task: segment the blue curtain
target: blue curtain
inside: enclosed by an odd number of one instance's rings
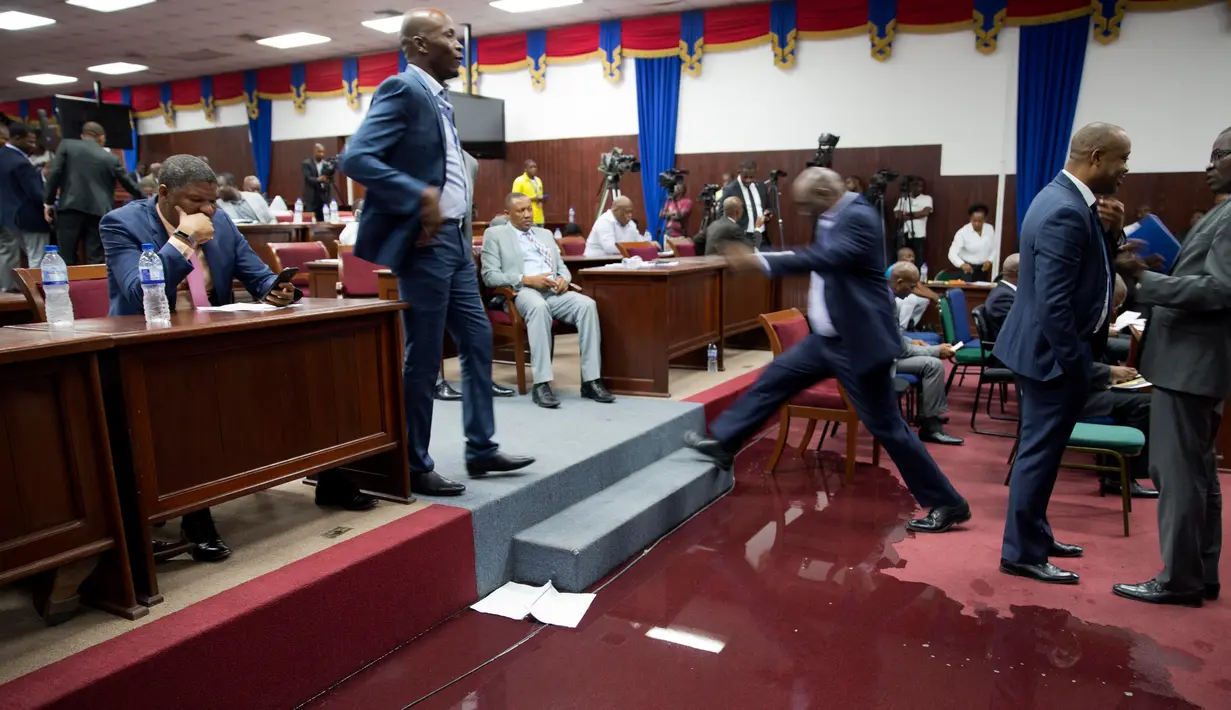
[[[272,137],[272,108],[270,99],[258,98],[256,104],[256,111],[257,115],[254,119],[249,113],[249,126],[250,138],[256,175],[260,181],[263,189],[268,190],[271,159]]]
[[[123,151],[125,165],[130,172],[136,170],[138,159],[138,134],[135,119],[130,111],[131,149]],[[132,100],[131,95],[131,88],[125,87],[121,89],[121,102],[131,107]]]
[[[1022,27],[1020,35],[1018,90],[1016,200],[1017,224],[1019,232],[1028,207],[1033,198],[1064,166],[1070,141],[1081,82],[1090,27],[1090,17],[1085,16],[1064,22]]]
[[[658,216],[666,200],[665,191],[658,185],[657,174],[674,166],[680,83],[682,67],[679,56],[634,60],[635,68],[639,129],[638,144],[647,223],[645,227],[658,239],[663,223]]]

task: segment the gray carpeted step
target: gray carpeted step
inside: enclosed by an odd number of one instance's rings
[[[549,580],[559,589],[565,591],[582,591],[733,486],[731,471],[721,471],[691,450],[680,449],[543,521],[515,535],[513,541],[513,579],[519,582],[541,584]]]

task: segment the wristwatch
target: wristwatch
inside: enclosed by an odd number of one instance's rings
[[[183,240],[191,246],[195,248],[196,244],[194,238],[189,234],[177,228],[173,233],[172,237],[178,237]]]

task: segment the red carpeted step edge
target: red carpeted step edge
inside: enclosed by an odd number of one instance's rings
[[[753,384],[763,368],[758,368],[687,398],[683,401],[703,404],[707,427],[724,411],[749,387]]]
[[[469,512],[457,507],[432,506],[217,595],[1,686],[0,707],[4,710],[50,709],[130,710],[138,708],[172,707],[181,710],[228,708],[251,710],[290,709],[476,600],[473,530]]]

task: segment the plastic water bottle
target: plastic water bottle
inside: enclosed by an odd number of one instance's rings
[[[147,325],[170,325],[169,305],[165,288],[165,280],[163,263],[154,250],[154,245],[146,242],[142,247],[142,252],[138,262],[138,268],[144,294],[143,304]]]
[[[718,350],[716,344],[710,343],[707,348],[707,372],[711,374],[718,372]]]
[[[294,207],[294,223],[298,224],[303,222],[304,207],[302,198],[297,198]]]
[[[925,261],[922,265],[920,269],[921,279],[925,284],[928,280],[928,267]]]
[[[562,234],[561,230],[558,226],[555,230],[554,234],[554,238],[558,240],[562,238]]]
[[[336,199],[330,201],[328,216],[326,221],[333,223],[337,223],[341,220],[338,215],[338,204]]]
[[[45,297],[45,306],[47,321],[52,327],[71,327],[74,322],[73,306],[70,299],[67,266],[59,255],[57,246],[50,245],[45,247],[45,252],[41,264],[42,281]]]
[[[570,207],[568,211],[568,223],[575,223],[575,212],[574,208]]]

